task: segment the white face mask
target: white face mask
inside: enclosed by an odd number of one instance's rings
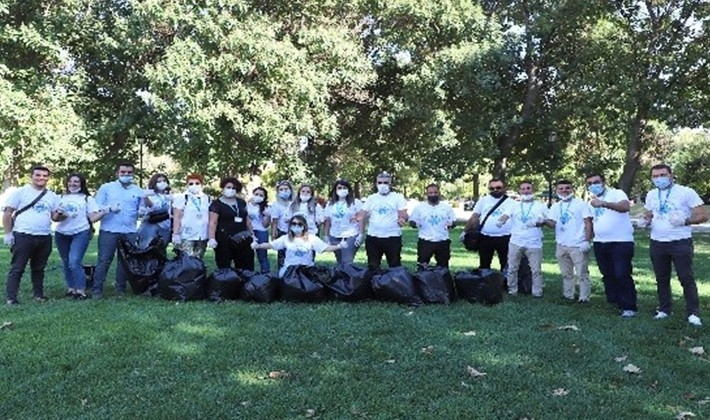
[[[188,185],[188,190],[191,194],[196,195],[202,192],[202,187],[199,185],[190,185],[189,187]]]
[[[156,183],[156,189],[159,191],[163,191],[167,188],[168,184],[168,183],[164,181],[161,181]]]
[[[231,198],[236,196],[236,190],[232,188],[227,188],[223,189],[223,195],[228,198]]]
[[[313,195],[307,194],[300,194],[299,197],[302,202],[306,202],[310,200],[312,196]]]
[[[384,195],[388,194],[390,191],[390,185],[386,184],[377,184],[378,193]]]
[[[572,194],[558,194],[558,198],[562,201],[568,201],[572,198]]]
[[[68,189],[69,193],[76,194],[74,193],[79,193],[81,189],[79,188],[81,187],[69,187]]]
[[[263,202],[264,201],[264,197],[259,195],[254,195],[256,196],[253,196],[252,200],[255,204],[259,204]]]
[[[347,189],[341,189],[336,191],[336,195],[340,198],[345,198],[348,196],[349,190]]]
[[[522,194],[521,196],[521,200],[527,202],[531,201],[534,199],[534,195],[532,194]]]

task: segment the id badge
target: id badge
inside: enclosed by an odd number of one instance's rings
[[[242,223],[243,219],[242,217],[236,216],[234,219],[235,223]]]

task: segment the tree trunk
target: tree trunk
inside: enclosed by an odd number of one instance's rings
[[[643,146],[643,137],[646,124],[646,113],[643,109],[638,109],[633,121],[631,123],[627,141],[625,163],[618,184],[618,188],[622,190],[629,196],[631,196],[631,190],[637,172],[641,166],[640,160]]]

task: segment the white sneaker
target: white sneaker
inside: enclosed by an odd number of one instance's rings
[[[702,325],[701,319],[696,315],[693,314],[693,315],[688,316],[688,321],[690,325],[697,327],[701,327]]]
[[[631,318],[636,316],[636,311],[630,310],[626,310],[622,311],[620,316],[623,318]]]
[[[661,320],[665,319],[669,317],[669,314],[665,312],[661,311],[656,311],[656,315],[652,318],[656,320]]]

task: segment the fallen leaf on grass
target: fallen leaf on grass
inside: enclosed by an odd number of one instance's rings
[[[577,326],[573,325],[565,325],[567,326],[561,326],[556,328],[559,330],[566,330],[579,331],[579,329]]]
[[[563,388],[556,388],[558,389],[554,389],[552,393],[553,396],[564,396],[569,394],[569,390],[567,390]]]
[[[81,406],[84,407],[88,406],[88,399],[81,399],[80,402],[81,402]]]
[[[433,353],[434,347],[433,345],[428,345],[430,346],[424,347],[421,349],[421,353],[430,355]]]
[[[474,331],[468,331],[463,333],[464,336],[475,336],[476,334],[476,332]]]
[[[277,371],[273,371],[269,372],[268,377],[272,379],[283,379],[287,378],[291,376],[291,373],[281,370]]]
[[[487,373],[483,372],[481,372],[471,366],[467,366],[466,369],[467,373],[472,377],[475,378],[482,377],[487,375]]]
[[[1,324],[0,326],[0,330],[3,329],[11,329],[15,326],[14,325],[12,322],[9,321],[3,322],[2,326]]]
[[[247,407],[251,405],[252,404],[248,401],[244,401],[240,402],[240,405],[246,408]]]
[[[636,374],[641,373],[642,370],[638,367],[632,364],[627,364],[622,370],[629,373]]]
[[[462,381],[461,383],[462,387],[466,388],[470,388],[472,386]]]
[[[692,400],[696,398],[696,394],[692,392],[691,392],[684,394],[683,398],[684,397],[687,400]]]
[[[307,409],[305,415],[306,418],[312,418],[316,416],[316,410],[312,409]]]
[[[622,356],[618,357],[615,357],[614,360],[616,362],[622,362],[626,360],[627,360],[627,356]]]
[[[396,362],[396,360],[394,359],[389,359],[385,360],[385,364],[386,363],[392,364]]]
[[[698,401],[698,405],[702,405],[709,404],[710,402],[710,398],[706,398],[700,401]]]
[[[414,311],[410,311],[405,314],[408,316],[410,316],[414,314]]]
[[[687,419],[696,417],[696,415],[694,413],[685,411],[687,412],[682,412],[677,415],[676,418],[678,420],[685,420]]]
[[[699,355],[704,355],[705,353],[705,351],[703,347],[701,346],[699,347],[694,347],[689,349],[689,350],[692,354]]]

